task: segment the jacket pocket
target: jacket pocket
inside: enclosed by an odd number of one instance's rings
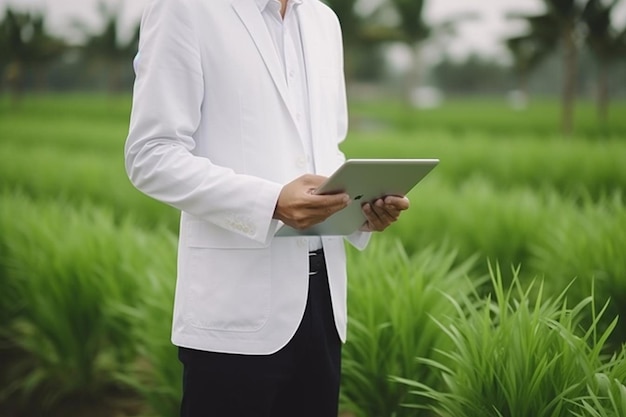
[[[186,323],[195,328],[219,331],[244,332],[253,332],[262,328],[269,318],[271,303],[271,261],[269,243],[261,243],[202,220],[186,218],[181,229],[181,245],[179,289],[184,295],[183,315]]]
[[[252,332],[261,329],[269,318],[271,307],[271,274],[269,249],[215,249],[194,247],[188,249],[188,263],[186,267],[187,275],[185,280],[186,320],[193,327],[204,329],[237,332]]]

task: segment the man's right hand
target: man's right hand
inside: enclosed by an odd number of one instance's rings
[[[274,218],[280,220],[287,225],[296,229],[301,230],[306,229],[320,223],[333,214],[347,206],[350,202],[350,198],[347,193],[343,193],[328,195],[318,195],[314,194],[315,189],[319,187],[327,178],[322,176],[306,174],[283,186],[281,191],[274,212]]]

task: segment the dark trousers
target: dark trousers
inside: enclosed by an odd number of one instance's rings
[[[311,270],[316,273],[309,277],[309,293],[304,317],[294,337],[284,348],[271,355],[243,355],[207,352],[183,348],[179,348],[179,358],[183,365],[183,398],[181,408],[181,417],[337,417],[340,373],[341,343],[336,331],[331,304],[326,267],[323,261],[323,254],[311,257]]]

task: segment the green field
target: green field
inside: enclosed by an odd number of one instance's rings
[[[498,100],[458,100],[429,111],[417,111],[394,102],[352,103],[350,133],[342,148],[348,157],[438,157],[442,162],[409,196],[413,207],[383,235],[377,235],[363,254],[349,248],[349,339],[344,350],[342,408],[360,417],[449,416],[617,416],[626,417],[626,320],[626,263],[626,117],[626,103],[615,103],[607,126],[598,126],[591,103],[578,105],[576,132],[571,138],[558,134],[558,104],[548,100],[534,101],[526,111],[514,111]],[[138,193],[124,174],[122,151],[128,124],[130,97],[76,96],[25,97],[16,109],[0,99],[0,363],[0,415],[41,416],[176,416],[180,368],[169,340],[178,212]]]

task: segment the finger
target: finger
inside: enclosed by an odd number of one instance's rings
[[[307,205],[307,209],[313,217],[317,218],[319,222],[323,220],[346,207],[350,203],[350,199],[348,195],[344,193],[340,194],[332,195],[311,195]]]
[[[407,210],[410,206],[410,201],[406,196],[402,197],[396,196],[387,196],[384,200],[385,205],[388,206],[393,207],[393,209],[400,211]]]
[[[340,210],[346,207],[351,201],[349,195],[345,193],[339,193],[341,194],[324,195],[320,195],[317,203],[320,207],[329,208],[334,211]]]
[[[376,214],[380,219],[383,223],[387,223],[390,219],[391,221],[395,220],[395,216],[392,216],[392,215],[385,204],[385,203],[382,199],[380,200],[376,200],[372,206],[372,208]]]
[[[379,216],[383,217],[387,216],[394,221],[398,219],[402,211],[407,209],[408,207],[401,205],[401,208],[394,204],[388,204],[386,201],[384,204],[380,204],[377,208]],[[383,209],[385,213],[382,213]]]
[[[367,203],[363,205],[362,210],[369,224],[369,229],[372,231],[379,231],[384,229],[384,225],[381,219],[373,207],[373,204]]]
[[[396,221],[398,217],[399,212],[398,214],[397,210],[392,209],[388,209],[383,200],[378,200],[373,204],[372,208],[380,220],[383,226],[387,226]]]
[[[394,220],[394,221],[398,219],[401,213],[401,211],[392,206],[389,206],[385,205],[384,208],[383,208],[387,215]]]

